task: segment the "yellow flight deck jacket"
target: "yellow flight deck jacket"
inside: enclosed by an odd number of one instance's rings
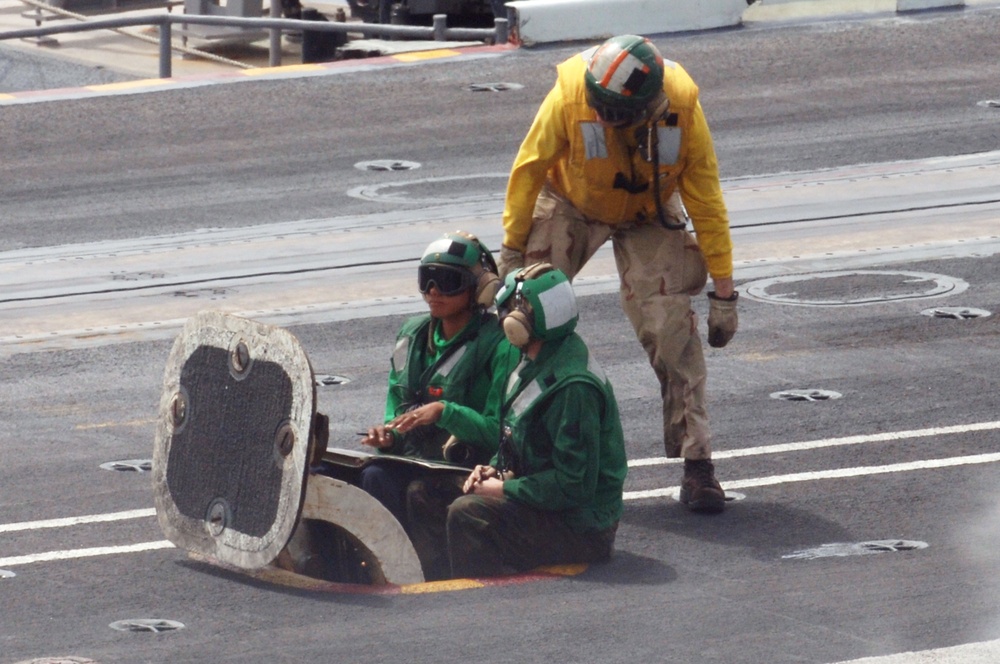
[[[646,140],[647,125],[617,129],[601,127],[594,110],[586,103],[584,76],[590,50],[576,55],[557,66],[558,80],[543,102],[515,160],[509,180],[503,220],[505,246],[524,252],[532,224],[532,214],[537,197],[545,181],[585,216],[613,226],[640,221],[658,223],[651,182],[652,166],[638,150],[639,140]],[[716,156],[709,129],[699,102],[697,85],[680,65],[665,59],[664,91],[670,102],[668,111],[658,123],[661,195],[664,202],[678,188],[693,225],[710,274],[715,278],[732,277],[732,249],[728,217],[721,190]]]

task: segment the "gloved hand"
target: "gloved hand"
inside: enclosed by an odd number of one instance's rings
[[[738,318],[736,306],[739,292],[734,291],[730,298],[719,298],[713,290],[708,293],[710,307],[708,319],[708,339],[710,346],[718,348],[725,347],[735,334],[738,326]]]
[[[502,245],[500,251],[500,255],[498,263],[499,277],[503,281],[509,273],[524,267],[524,254],[518,250]]]

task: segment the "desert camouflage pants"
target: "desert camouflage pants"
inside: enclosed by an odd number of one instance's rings
[[[610,238],[620,279],[621,305],[646,353],[660,384],[662,399],[663,434],[666,457],[696,460],[711,458],[709,423],[705,403],[706,368],[695,314],[691,307],[691,296],[701,291],[708,279],[705,262],[694,238],[686,231],[665,229],[657,221],[614,227],[587,218],[546,186],[539,195],[534,211],[532,229],[528,239],[524,263],[549,262],[573,279],[597,250]],[[668,213],[682,220],[679,197],[668,202]]]

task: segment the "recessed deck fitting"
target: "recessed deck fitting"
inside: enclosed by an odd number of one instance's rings
[[[354,165],[356,169],[366,171],[386,172],[391,171],[401,171],[414,170],[420,168],[420,163],[416,162],[401,160],[387,160],[372,160],[359,162]]]
[[[966,307],[938,307],[936,308],[926,309],[921,312],[922,315],[937,318],[943,318],[959,320],[965,320],[977,318],[983,318],[991,316],[991,311],[976,308]]]
[[[130,460],[123,460],[108,462],[100,465],[100,469],[127,472],[149,472],[152,468],[152,460],[148,459],[132,459]]]
[[[343,376],[326,374],[319,374],[315,376],[315,382],[318,387],[322,387],[342,385],[351,382],[349,378]]]
[[[853,306],[882,303],[892,301],[949,296],[961,293],[968,289],[968,283],[959,278],[937,274],[920,272],[877,270],[855,270],[788,275],[754,281],[744,287],[746,296],[755,300],[772,303],[805,306]]]
[[[182,629],[185,628],[183,624],[177,621],[161,619],[133,619],[113,622],[109,626],[113,629],[120,631],[135,632],[150,632],[157,633]]]
[[[466,89],[473,92],[479,92],[483,91],[494,92],[500,92],[521,89],[525,86],[516,83],[502,82],[492,82],[490,83],[476,83],[469,85]]]
[[[828,557],[841,557],[859,555],[866,555],[890,552],[900,552],[928,548],[927,542],[892,539],[850,543],[829,543],[816,548],[802,550],[781,556],[785,559],[812,559]]]
[[[794,389],[775,392],[770,394],[771,399],[776,399],[790,401],[825,401],[838,399],[843,396],[839,393],[834,391],[818,389]]]

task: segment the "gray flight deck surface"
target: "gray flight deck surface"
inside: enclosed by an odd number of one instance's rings
[[[602,250],[580,278],[581,331],[613,381],[622,409],[630,468],[616,557],[573,577],[458,589],[417,587],[400,594],[317,593],[257,582],[198,563],[166,544],[153,515],[149,473],[105,471],[102,463],[150,459],[164,363],[180,323],[199,309],[217,308],[279,323],[298,335],[317,373],[349,379],[318,390],[319,410],[330,415],[333,443],[353,446],[357,431],[380,418],[392,339],[404,316],[422,309],[412,277],[421,248],[444,231],[467,227],[497,248],[504,175],[559,62],[576,50],[566,46],[333,74],[4,106],[0,175],[0,571],[0,664],[61,655],[109,662],[542,662],[625,662],[828,663],[914,651],[951,649],[883,661],[996,662],[996,645],[968,645],[1000,639],[997,570],[1000,555],[998,377],[1000,350],[1000,108],[1000,11],[968,10],[758,27],[655,39],[662,52],[684,64],[700,85],[732,213],[742,328],[728,348],[706,350],[718,476],[739,499],[714,518],[689,514],[672,496],[681,468],[661,458],[658,387],[616,299],[610,253]],[[111,623],[141,619],[177,621],[184,629],[159,633],[115,631]],[[412,162],[416,169],[376,171],[355,167],[368,160]],[[505,92],[471,92],[469,85],[492,82],[517,83]],[[923,315],[932,310],[992,312],[970,319]],[[772,394],[804,389],[814,400],[779,400]],[[706,297],[694,303],[704,320]]]

